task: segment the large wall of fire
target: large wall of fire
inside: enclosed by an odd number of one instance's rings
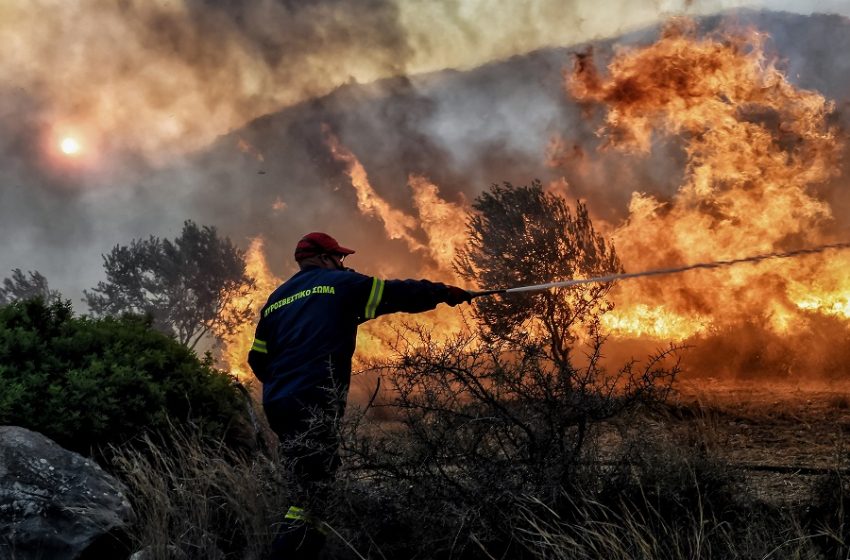
[[[559,95],[580,109],[581,127],[546,131],[539,166],[550,190],[571,199],[586,199],[598,226],[613,242],[626,270],[631,272],[846,241],[850,228],[841,194],[846,184],[842,161],[848,145],[840,106],[819,91],[802,87],[788,73],[788,64],[764,47],[769,38],[755,27],[736,27],[708,32],[690,20],[673,20],[652,41],[599,51],[581,50],[566,60]],[[616,360],[672,342],[690,347],[686,367],[692,375],[749,377],[764,376],[788,380],[837,379],[847,373],[850,350],[850,252],[835,251],[796,259],[776,260],[718,270],[619,282],[610,293],[616,308],[604,317]],[[351,192],[351,203],[373,229],[354,238],[358,243],[371,236],[381,241],[363,248],[354,266],[372,274],[417,276],[458,283],[451,265],[455,249],[464,243],[470,189],[457,186],[459,174],[447,169],[425,169],[409,156],[404,186],[376,188],[370,176],[387,176],[365,144],[347,142],[331,118],[315,136],[327,158],[324,164],[340,173],[334,188]],[[249,251],[249,271],[260,279],[257,293],[266,294],[292,270],[291,263],[271,273],[261,239],[256,238]],[[387,351],[382,343],[399,319],[383,318],[362,328],[359,353],[370,355]],[[444,309],[415,318],[446,333],[466,326],[455,310]],[[240,341],[231,347],[232,365],[238,370],[251,335],[249,325]],[[622,209],[612,208],[624,192],[606,196],[605,189],[618,180],[631,187]],[[262,149],[240,137],[240,150],[254,161],[263,162]],[[276,201],[282,210],[293,207],[284,192]],[[287,250],[273,251],[275,261]]]

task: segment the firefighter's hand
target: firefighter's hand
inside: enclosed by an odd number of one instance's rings
[[[472,301],[472,294],[464,289],[454,286],[447,286],[448,292],[446,299],[447,304],[453,307],[461,303]]]

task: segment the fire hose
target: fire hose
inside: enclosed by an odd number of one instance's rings
[[[677,267],[650,270],[628,273],[613,274],[588,278],[574,279],[525,286],[477,291],[470,292],[473,298],[484,296],[525,292],[532,292],[595,283],[606,283],[633,278],[652,276],[676,274],[697,269],[715,269],[745,263],[755,263],[770,259],[781,259],[820,253],[829,250],[835,250],[850,249],[850,242],[842,242],[784,252],[774,252],[733,259],[691,264]]]

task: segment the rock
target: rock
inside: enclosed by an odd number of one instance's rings
[[[43,435],[20,427],[2,426],[0,430],[0,559],[29,560],[82,560],[100,558],[120,558],[121,543],[117,537],[129,522],[132,512],[122,484],[104,471],[93,461],[64,449]]]

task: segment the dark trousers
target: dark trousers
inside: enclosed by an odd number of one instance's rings
[[[324,545],[324,537],[319,518],[327,502],[328,489],[340,464],[338,450],[337,407],[315,407],[305,406],[301,403],[296,406],[288,404],[263,404],[269,424],[280,440],[283,459],[291,470],[297,486],[295,498],[286,516],[273,545],[271,559],[316,559]]]

